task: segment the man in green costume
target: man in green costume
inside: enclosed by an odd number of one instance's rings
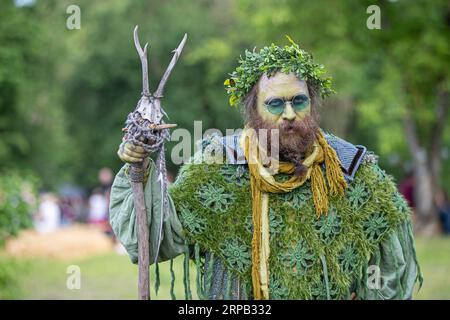
[[[189,258],[194,259],[197,272],[197,295],[203,299],[411,299],[415,282],[422,280],[415,252],[409,208],[390,177],[377,165],[377,157],[362,146],[352,144],[322,130],[318,125],[318,101],[332,93],[330,78],[323,76],[323,66],[314,63],[310,55],[289,39],[290,44],[283,47],[272,45],[259,51],[247,52],[239,61],[239,65],[225,82],[231,105],[241,105],[246,111],[246,126],[241,132],[223,137],[212,136],[201,141],[199,151],[181,168],[176,180],[169,190],[169,212],[161,213],[161,190],[153,162],[144,149],[124,140],[117,154],[126,163],[116,177],[111,191],[110,220],[115,234],[125,247],[134,263],[138,260],[136,219],[128,173],[130,163],[143,161],[148,169],[145,185],[145,197],[150,235],[150,261],[164,261],[172,259],[181,254],[185,255],[184,281],[186,298],[191,298],[189,279]]]

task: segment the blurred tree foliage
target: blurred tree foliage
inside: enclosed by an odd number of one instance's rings
[[[8,171],[10,172],[2,172],[0,179],[0,248],[8,237],[17,235],[20,230],[31,227],[32,223],[32,214],[37,210],[37,178],[31,174],[25,174],[21,172]]]
[[[56,1],[48,1],[40,3],[36,6],[16,8],[10,0],[0,0],[0,44],[0,161],[5,169],[15,168],[20,169],[30,168],[41,176],[48,186],[56,185],[63,179],[70,177],[71,173],[65,170],[69,163],[71,150],[70,145],[70,137],[67,133],[66,114],[60,102],[65,89],[61,86],[61,61],[65,57],[60,53],[64,43],[63,36],[53,31],[58,19],[64,24],[64,16],[56,11]]]
[[[6,239],[12,236],[16,236],[20,230],[32,227],[32,214],[37,210],[37,179],[33,174],[12,170],[0,172],[0,250],[4,245]],[[18,268],[21,267],[14,260],[0,253],[0,300],[5,299],[17,299],[20,293],[20,289],[17,279]]]
[[[289,35],[305,49],[313,53],[317,61],[324,64],[333,77],[338,94],[324,102],[322,113],[322,126],[355,143],[365,145],[380,155],[381,165],[400,178],[406,168],[428,170],[431,185],[441,185],[450,190],[449,165],[450,141],[448,106],[450,46],[450,11],[448,1],[403,0],[391,1],[348,0],[344,1],[250,0],[207,0],[189,1],[175,0],[97,1],[79,0],[76,4],[81,8],[81,30],[66,29],[66,9],[73,1],[37,0],[33,6],[17,8],[11,0],[0,0],[0,135],[0,160],[5,167],[28,167],[39,174],[45,185],[53,187],[64,181],[71,181],[88,186],[96,185],[98,169],[105,166],[117,169],[121,165],[115,153],[122,136],[121,128],[128,113],[135,107],[141,91],[140,63],[132,42],[132,29],[139,23],[141,41],[149,42],[150,87],[155,88],[184,32],[188,32],[188,43],[169,81],[163,102],[171,122],[192,131],[194,120],[203,120],[203,129],[242,127],[241,114],[228,106],[223,81],[235,66],[237,58],[246,49],[259,48],[270,43],[285,44],[285,34]],[[366,27],[367,7],[375,3],[381,8],[381,30],[371,30]],[[418,153],[425,154],[426,167],[417,158]]]

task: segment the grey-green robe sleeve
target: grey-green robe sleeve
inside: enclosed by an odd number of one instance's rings
[[[374,256],[370,259],[366,276],[360,282],[357,287],[356,294],[357,299],[372,300],[399,299],[397,300],[412,299],[415,284],[418,280],[421,287],[423,281],[419,265],[417,261],[411,223],[409,219],[398,226],[397,230],[393,232],[379,245],[379,249]],[[379,276],[379,281],[377,278],[377,273]]]
[[[131,185],[126,173],[129,165],[124,165],[116,176],[111,189],[110,206],[110,222],[113,230],[116,236],[126,249],[133,263],[138,263],[137,227]],[[148,179],[144,188],[145,202],[147,210],[147,218],[150,232],[149,239],[150,263],[154,262],[157,249],[159,233],[161,221],[161,195],[160,186],[157,179],[154,163],[150,159]],[[162,237],[162,241],[158,257],[158,261],[165,261],[173,258],[184,252],[184,239],[182,233],[182,225],[178,219],[172,199],[169,196],[169,215],[163,220]]]

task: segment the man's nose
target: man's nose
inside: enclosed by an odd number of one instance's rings
[[[284,120],[288,120],[290,121],[295,119],[296,115],[296,114],[290,102],[286,102],[286,105],[284,111],[282,115],[282,117]]]

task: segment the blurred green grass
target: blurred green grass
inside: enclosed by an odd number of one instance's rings
[[[450,300],[450,237],[448,237],[425,239],[421,238],[416,238],[416,244],[417,254],[424,278],[424,282],[422,287],[419,292],[414,295],[414,299],[441,299]]]
[[[137,265],[132,264],[127,256],[119,255],[114,252],[76,261],[66,261],[42,259],[29,259],[21,261],[22,269],[27,271],[18,278],[19,289],[18,299],[133,299],[137,298],[137,280],[138,276]],[[170,279],[169,262],[164,262],[159,264],[160,272],[160,285],[158,295],[155,294],[155,266],[150,267],[151,279],[151,299],[170,299]],[[183,257],[180,256],[174,260],[174,272],[176,276],[174,292],[177,299],[184,299],[183,274]],[[80,289],[67,289],[66,282],[68,277],[67,268],[72,265],[80,267],[81,277],[81,284]],[[190,279],[192,292],[195,287],[195,265],[192,264]]]
[[[41,259],[16,260],[19,290],[16,296],[20,299],[135,299],[137,290],[137,267],[130,262],[127,256],[120,256],[113,253],[75,261],[64,261]],[[425,280],[423,286],[419,292],[415,291],[414,299],[450,299],[450,237],[442,238],[425,239],[419,238],[416,241],[417,252]],[[154,286],[154,267],[151,268],[152,289],[151,293],[152,299],[170,299],[170,281],[169,262],[160,264],[160,275],[161,282],[158,296],[155,295]],[[81,288],[77,290],[69,290],[66,286],[67,276],[67,268],[71,265],[78,265],[81,270]],[[179,257],[175,260],[174,267],[176,277],[175,294],[178,299],[184,299],[183,276],[183,257]],[[192,265],[190,278],[193,296],[196,297],[195,290],[195,267]]]

